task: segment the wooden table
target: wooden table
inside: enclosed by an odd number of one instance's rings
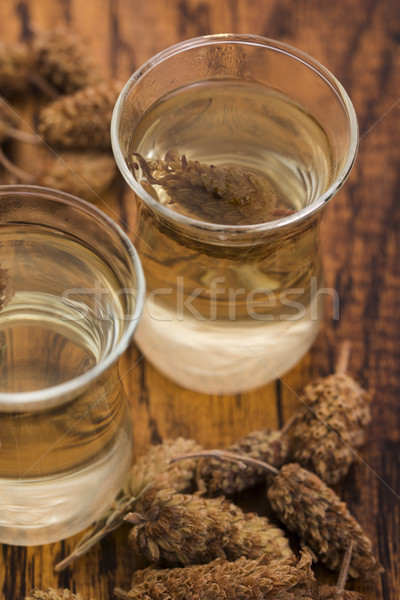
[[[263,424],[274,428],[285,422],[298,404],[296,394],[309,379],[332,371],[337,350],[344,339],[352,341],[351,370],[374,390],[373,419],[361,460],[354,465],[339,492],[367,531],[387,572],[375,583],[352,583],[353,589],[362,590],[368,600],[400,598],[400,496],[399,318],[400,268],[398,249],[400,206],[398,199],[399,119],[399,13],[393,0],[324,2],[312,0],[153,0],[5,0],[0,5],[0,38],[10,41],[27,38],[33,28],[52,28],[62,23],[91,39],[91,51],[105,74],[125,81],[133,70],[157,52],[185,38],[228,31],[260,34],[287,42],[314,56],[331,70],[344,85],[353,100],[359,119],[361,140],[357,162],[348,181],[326,211],[322,230],[327,285],[336,289],[340,296],[340,321],[332,321],[329,305],[324,326],[311,352],[280,381],[252,392],[233,396],[211,397],[181,389],[153,369],[132,345],[122,361],[120,371],[130,400],[135,433],[135,455],[141,454],[150,444],[179,435],[195,438],[205,446],[223,446]],[[72,548],[78,537],[43,547],[0,547],[0,597],[6,600],[20,600],[32,587],[67,586],[88,598],[111,599],[114,586],[128,587],[134,561],[126,542],[127,529],[122,529],[97,546],[70,569],[57,575],[52,566]],[[132,195],[117,190],[106,197],[101,207],[130,230],[133,218]],[[324,579],[334,580],[323,571]],[[253,501],[262,505],[262,497]]]

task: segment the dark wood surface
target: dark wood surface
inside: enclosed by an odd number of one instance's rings
[[[350,587],[364,592],[367,599],[400,599],[400,405],[399,401],[400,363],[400,280],[399,243],[400,213],[399,190],[399,136],[400,56],[399,49],[400,23],[398,3],[388,0],[346,0],[332,3],[313,0],[48,0],[4,0],[0,5],[0,38],[9,41],[27,38],[32,30],[52,28],[61,23],[90,38],[90,50],[105,74],[125,81],[136,68],[155,53],[180,40],[209,33],[249,32],[279,39],[300,48],[326,65],[347,88],[358,114],[361,140],[356,165],[345,187],[330,204],[323,218],[322,237],[327,285],[336,289],[340,297],[340,321],[332,321],[328,305],[324,326],[311,352],[283,380],[253,392],[234,396],[213,397],[192,393],[174,385],[151,367],[132,345],[121,363],[121,375],[131,403],[135,434],[135,455],[143,453],[150,444],[177,435],[197,438],[205,446],[225,445],[261,425],[277,426],[286,421],[297,405],[296,393],[311,378],[331,372],[341,340],[348,339],[352,342],[351,371],[363,379],[374,392],[373,419],[361,456],[338,491],[366,530],[386,571],[375,583],[352,583]],[[114,586],[127,587],[134,565],[124,528],[101,543],[69,570],[55,575],[53,565],[72,548],[78,537],[56,544],[32,548],[0,546],[0,599],[20,600],[32,587],[65,586],[80,592],[84,598],[111,599]],[[133,218],[132,195],[123,192],[122,183],[107,195],[100,207],[122,222],[129,234]],[[262,504],[262,493],[253,505]],[[323,578],[333,581],[324,571]]]

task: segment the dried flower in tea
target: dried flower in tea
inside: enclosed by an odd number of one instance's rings
[[[252,514],[244,514],[242,510],[224,498],[207,499],[198,495],[181,494],[169,489],[152,489],[142,496],[137,507],[137,512],[127,516],[126,520],[134,525],[129,536],[129,541],[134,550],[152,562],[167,566],[184,566],[190,564],[209,562],[219,557],[234,561],[241,556],[254,559],[266,553],[276,558],[292,554],[287,539],[281,530],[269,522],[267,518]]]
[[[36,182],[40,185],[57,189],[91,200],[99,196],[108,189],[115,178],[117,174],[116,164],[112,156],[106,153],[84,152],[66,152],[51,157],[47,163],[44,171],[39,176]]]
[[[113,109],[121,88],[118,82],[103,82],[80,90],[71,95],[62,97],[48,105],[41,111],[40,118],[39,131],[46,143],[52,146],[67,148],[77,148],[85,150],[110,150],[110,126]]]
[[[359,447],[365,442],[365,428],[371,420],[370,409],[371,396],[349,375],[343,372],[347,367],[349,346],[344,344],[340,361],[341,367],[333,374],[318,380],[306,386],[300,399],[303,405],[289,429],[292,460],[315,472],[328,484],[335,484],[346,475],[350,466],[354,460],[354,449]]]
[[[330,569],[338,569],[349,541],[353,540],[353,550],[349,569],[349,573],[352,577],[371,578],[382,572],[382,568],[373,555],[370,541],[348,510],[345,503],[340,501],[339,497],[316,475],[294,463],[283,466],[268,488],[267,495],[273,509],[279,518],[291,531],[295,531],[300,537],[302,543],[307,545]]]
[[[20,43],[7,43],[0,40],[0,94],[8,97],[26,91],[29,85],[29,75],[32,69],[33,63],[32,54],[28,46]]]
[[[270,183],[263,175],[232,165],[212,165],[193,160],[187,160],[184,154],[180,157],[176,149],[168,151],[164,159],[144,159],[139,153],[133,153],[131,168],[134,173],[141,169],[143,180],[148,184],[162,188],[167,194],[166,204],[178,212],[182,212],[192,217],[215,223],[238,225],[261,223],[272,220],[276,201],[276,194]]]
[[[244,470],[237,463],[225,462],[214,459],[199,461],[199,467],[198,484],[201,491],[205,488],[210,494],[220,493],[229,494],[243,490],[265,480],[265,470],[250,466]],[[289,453],[289,447],[288,438],[276,430],[264,430],[262,431],[254,431],[226,449],[231,452],[252,457],[268,463],[277,468],[281,467],[287,460]]]
[[[69,94],[88,86],[98,83],[100,79],[96,66],[82,40],[74,32],[61,29],[39,33],[34,40],[33,46],[36,68],[39,74],[58,90],[64,93]]]
[[[126,600],[206,600],[311,600],[314,586],[314,578],[311,568],[311,555],[305,550],[298,561],[292,556],[279,559],[272,559],[265,555],[256,560],[252,560],[242,557],[232,563],[219,558],[206,565],[196,565],[171,569],[158,569],[151,567],[135,572],[131,584],[132,588],[128,593],[118,588],[114,591],[117,597]]]

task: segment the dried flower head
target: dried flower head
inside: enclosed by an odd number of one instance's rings
[[[315,472],[328,484],[335,484],[346,475],[350,466],[354,460],[354,449],[359,447],[365,442],[365,428],[371,420],[370,407],[371,397],[350,375],[339,371],[306,386],[301,397],[302,407],[289,430],[292,460]],[[349,348],[345,345],[343,351]]]
[[[341,502],[338,496],[316,475],[294,463],[283,466],[268,488],[267,495],[273,509],[279,518],[289,530],[294,531],[300,536],[302,543],[306,545],[331,569],[338,569],[350,540],[354,542],[349,570],[351,577],[372,578],[381,572],[382,568],[373,555],[370,541],[348,510],[345,503]]]
[[[178,453],[198,451],[202,447],[193,440],[180,438],[174,440],[167,440],[161,444],[151,447],[148,452],[137,460],[126,477],[123,488],[109,511],[93,525],[91,529],[78,543],[72,552],[55,566],[56,571],[63,570],[79,557],[83,555],[100,540],[116,529],[124,522],[124,518],[132,509],[142,494],[153,484],[163,487],[173,488],[177,491],[186,491],[193,485],[196,471],[196,460],[190,460],[174,464],[169,464],[169,459]]]
[[[77,148],[85,150],[110,150],[110,126],[113,109],[122,86],[117,82],[103,82],[80,90],[69,96],[62,97],[48,105],[41,112],[40,117],[39,132],[50,146],[66,148]]]
[[[276,194],[270,183],[262,174],[252,172],[246,169],[231,165],[211,165],[193,160],[187,160],[184,154],[180,158],[178,150],[173,149],[166,154],[164,159],[145,159],[139,154],[133,153],[131,168],[138,177],[141,169],[141,179],[148,184],[162,188],[167,196],[165,203],[178,212],[182,212],[194,218],[216,223],[238,225],[261,223],[273,219],[272,212],[276,204]],[[157,197],[156,189],[152,195]]]
[[[132,589],[128,592],[119,589],[115,590],[116,597],[126,600],[280,600],[311,600],[314,586],[314,578],[311,568],[311,555],[305,550],[298,561],[292,556],[274,560],[265,555],[256,560],[252,560],[242,557],[232,563],[219,558],[206,565],[196,565],[171,569],[156,569],[152,567],[138,571],[134,574],[131,585]]]
[[[70,590],[66,589],[60,589],[56,590],[51,588],[46,589],[48,590],[43,590],[35,589],[31,591],[31,595],[25,598],[25,600],[85,600],[80,594],[73,594]]]
[[[179,437],[174,440],[166,440],[162,443],[151,447],[146,454],[138,458],[131,468],[125,480],[123,487],[123,492],[125,496],[138,497],[143,490],[152,482],[159,488],[172,488],[179,492],[183,492],[188,490],[193,486],[196,471],[197,463],[194,459],[178,463],[170,464],[169,459],[178,454],[200,450],[201,446],[194,440]]]
[[[205,489],[211,494],[220,493],[229,494],[243,490],[265,480],[265,471],[251,466],[245,469],[241,468],[237,463],[225,462],[213,459],[199,461],[198,485],[201,492]],[[268,463],[278,468],[286,462],[289,452],[289,445],[288,438],[276,430],[265,430],[261,431],[254,431],[226,449],[230,452],[249,456]]]
[[[288,541],[281,530],[273,525],[264,517],[252,514],[245,515],[241,509],[224,498],[207,499],[198,495],[180,494],[170,489],[151,489],[141,498],[137,507],[138,512],[128,515],[126,521],[135,524],[129,535],[129,541],[134,550],[152,562],[167,566],[184,566],[190,564],[209,562],[218,557],[235,560],[241,556],[256,558],[263,554],[279,557],[291,555]]]
[[[21,93],[26,91],[29,85],[29,75],[32,69],[33,61],[31,52],[27,45],[19,43],[7,43],[0,40],[0,94],[9,97],[15,94]]]
[[[100,79],[97,69],[82,39],[73,32],[65,29],[57,29],[40,33],[34,38],[33,46],[36,68],[39,74],[57,89],[63,93],[69,94],[88,86],[98,83]]]
[[[89,200],[93,200],[98,197],[108,189],[115,178],[117,174],[116,164],[112,156],[106,153],[82,152],[65,152],[49,158],[44,171],[38,176],[37,183],[40,185],[53,188],[64,191]]]

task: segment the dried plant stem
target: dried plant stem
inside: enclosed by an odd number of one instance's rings
[[[286,434],[297,419],[298,417],[298,413],[294,413],[280,431],[281,436],[285,435]]]
[[[26,143],[37,144],[41,143],[41,141],[39,137],[33,134],[28,133],[17,129],[11,128],[7,131],[7,136],[15,139],[22,142]]]
[[[343,594],[345,590],[346,582],[348,578],[349,569],[353,550],[354,543],[351,537],[348,546],[344,555],[338,579],[336,586],[336,591],[334,600],[342,600]]]
[[[34,176],[21,169],[11,162],[4,153],[0,147],[0,162],[4,167],[8,171],[19,179],[27,183],[31,183],[35,180]]]
[[[56,100],[60,95],[54,86],[45,80],[39,73],[35,72],[31,72],[28,77],[30,82],[52,100]]]
[[[212,458],[223,461],[228,461],[233,462],[244,468],[248,465],[256,468],[260,468],[267,472],[275,475],[279,474],[279,470],[269,464],[254,458],[248,456],[240,455],[227,451],[215,449],[201,451],[173,456],[169,461],[171,464],[180,460],[199,458]]]
[[[351,344],[349,340],[345,340],[342,345],[341,348],[338,359],[336,364],[335,373],[345,373],[347,370],[350,358]]]

